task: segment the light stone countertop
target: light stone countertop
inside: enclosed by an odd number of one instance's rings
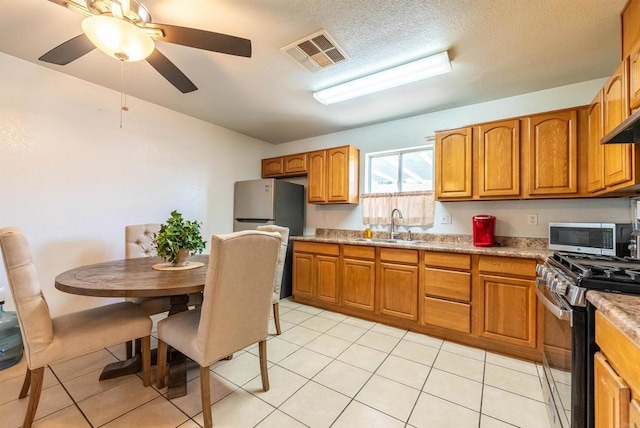
[[[640,296],[636,296],[603,292],[591,290],[587,292],[587,299],[613,323],[615,327],[627,335],[633,342],[636,346],[640,347]]]
[[[530,248],[514,246],[476,247],[472,244],[467,242],[454,242],[422,241],[418,242],[404,241],[388,242],[373,240],[367,240],[357,237],[331,236],[326,237],[312,236],[292,236],[291,240],[295,241],[342,244],[366,246],[374,246],[396,248],[425,250],[428,251],[440,251],[458,253],[501,256],[527,258],[534,259],[545,259],[553,253],[544,248]]]

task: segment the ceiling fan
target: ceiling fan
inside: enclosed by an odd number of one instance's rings
[[[82,23],[84,33],[54,48],[38,59],[42,61],[60,65],[65,65],[79,58],[96,48],[115,58],[125,61],[138,61],[144,59],[174,86],[184,94],[198,89],[185,74],[155,47],[153,40],[157,40],[210,51],[251,58],[252,49],[250,40],[225,34],[190,28],[163,24],[153,23],[146,7],[136,0],[48,0],[52,2],[88,16]]]

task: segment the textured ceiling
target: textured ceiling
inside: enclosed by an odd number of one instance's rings
[[[627,0],[209,0],[146,0],[145,4],[155,22],[196,28],[239,36],[253,40],[253,56],[250,60],[161,42],[156,46],[198,86],[199,90],[189,94],[180,93],[145,62],[132,63],[127,66],[127,92],[131,95],[274,144],[296,140],[390,120],[544,89],[607,76],[613,71],[620,58],[619,13]],[[45,0],[3,0],[0,18],[0,51],[115,90],[120,90],[120,63],[96,50],[65,66],[41,63],[36,59],[52,48],[81,33],[82,15]],[[450,52],[453,71],[446,75],[330,106],[324,106],[313,99],[311,92],[446,49]],[[279,49],[324,28],[346,52],[350,60],[311,74]],[[134,112],[129,112],[129,121],[135,118]]]

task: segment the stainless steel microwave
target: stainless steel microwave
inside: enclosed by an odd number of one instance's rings
[[[631,238],[632,227],[630,223],[549,223],[549,238],[548,245],[549,249],[554,250],[599,255],[617,256],[621,257],[630,255],[628,245]]]

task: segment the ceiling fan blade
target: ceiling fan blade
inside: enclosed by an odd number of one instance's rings
[[[219,33],[196,29],[164,24],[150,23],[144,27],[159,29],[164,33],[164,37],[158,37],[157,40],[168,42],[210,51],[245,57],[251,57],[252,53],[251,41],[247,39]]]
[[[183,93],[188,93],[198,89],[189,79],[186,75],[179,70],[169,59],[156,49],[154,49],[153,53],[145,60],[173,85]]]
[[[81,34],[54,48],[40,57],[39,60],[50,63],[61,65],[65,65],[77,59],[95,49],[95,45],[89,40],[85,34]]]

